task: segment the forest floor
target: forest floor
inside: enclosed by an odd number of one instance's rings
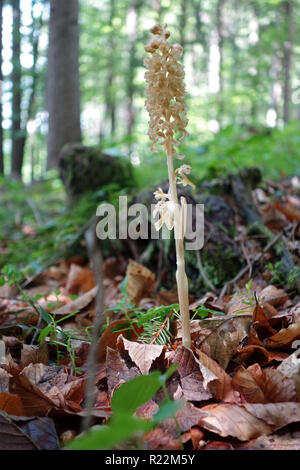
[[[93,424],[103,424],[104,434],[97,434],[98,441],[83,443],[83,448],[198,450],[241,449],[300,450],[300,302],[299,278],[300,242],[300,186],[299,177],[282,183],[270,182],[272,189],[268,195],[262,191],[255,194],[263,202],[258,208],[265,226],[274,237],[264,246],[257,244],[257,235],[243,239],[243,265],[224,286],[203,293],[200,297],[190,296],[192,349],[183,348],[176,289],[160,288],[154,273],[144,265],[116,254],[105,259],[103,269],[104,312],[107,319],[97,349],[97,368],[94,380],[95,401],[91,410],[86,409],[86,390],[88,371],[88,359],[96,313],[96,297],[99,289],[87,258],[78,253],[50,264],[24,284],[17,268],[9,263],[2,271],[0,299],[0,449],[32,449],[54,450],[70,445],[81,432],[83,418],[90,414]],[[136,398],[124,397],[132,402],[126,422],[135,414],[134,428],[111,438],[108,432],[114,430],[113,414],[117,416],[122,405],[119,393],[125,384],[140,376],[152,377],[154,382],[145,383],[145,393]],[[282,276],[275,247],[279,241],[295,262],[295,270],[286,276]],[[22,229],[34,241],[37,233],[24,223]],[[5,254],[7,242],[2,238],[1,249]],[[237,233],[246,233],[246,228],[241,223]],[[159,372],[161,381],[155,386]]]

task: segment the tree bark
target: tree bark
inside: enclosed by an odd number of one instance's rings
[[[23,131],[21,127],[21,79],[22,75],[20,58],[21,50],[21,32],[20,34],[21,21],[20,0],[12,0],[13,16],[13,32],[12,37],[13,49],[12,62],[13,66],[12,73],[12,122],[11,135],[12,141],[11,164],[11,174],[13,178],[21,179],[24,153],[23,140]]]
[[[134,78],[135,78],[136,60],[136,46],[135,44],[137,35],[138,25],[138,20],[139,10],[142,4],[141,0],[132,0],[127,14],[128,40],[129,48],[128,46],[129,60],[128,74],[127,85],[127,135],[129,139],[129,146],[131,149],[131,143],[132,133],[135,121],[133,105],[135,89]]]
[[[224,112],[224,96],[223,98],[224,84],[223,68],[224,58],[224,29],[223,24],[224,6],[225,0],[218,0],[217,5],[217,34],[218,38],[219,60],[219,118],[220,128],[222,125],[222,120]]]
[[[47,89],[47,106],[49,114],[48,145],[48,152],[47,169],[52,168],[57,166],[59,154],[65,144],[79,142],[81,141],[80,115],[79,59],[79,26],[78,21],[79,7],[78,0],[50,0],[50,4],[51,10],[50,14],[49,37],[48,66]]]
[[[110,0],[110,10],[109,25],[111,29],[110,33],[108,57],[107,70],[106,92],[105,93],[106,98],[105,109],[105,120],[110,122],[110,137],[114,137],[116,124],[116,106],[113,89],[114,81],[115,55],[115,47],[116,49],[115,39],[116,33],[114,29],[113,21],[116,13],[116,9],[115,0]]]
[[[2,39],[3,25],[3,0],[0,0],[0,98],[1,96],[0,103],[0,175],[5,173],[4,172],[4,164],[3,143],[3,132],[2,121],[3,117],[2,108],[2,101],[3,83],[2,62],[2,55],[3,43]]]
[[[283,118],[285,123],[289,122],[291,118],[291,71],[292,57],[294,37],[294,23],[293,19],[294,9],[294,0],[285,1],[283,5],[286,29],[286,40],[284,44],[283,57],[284,84],[283,94],[284,96],[283,113]]]

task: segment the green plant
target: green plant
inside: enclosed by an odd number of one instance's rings
[[[111,407],[113,414],[107,425],[94,426],[87,432],[77,437],[67,445],[67,448],[77,450],[86,450],[111,449],[119,443],[133,436],[138,436],[138,446],[142,449],[142,437],[144,433],[153,429],[162,421],[174,415],[182,405],[181,401],[174,401],[170,399],[166,387],[166,380],[174,373],[178,366],[173,364],[163,375],[158,371],[152,372],[146,376],[142,375],[135,378],[123,384],[115,391],[111,400]],[[157,413],[150,419],[142,419],[137,417],[136,412],[139,407],[151,399],[162,386],[166,400],[160,405]]]

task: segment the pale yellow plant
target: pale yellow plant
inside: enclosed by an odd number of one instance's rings
[[[191,346],[188,286],[188,280],[185,272],[184,249],[183,245],[186,223],[186,200],[182,196],[179,205],[176,184],[195,186],[187,177],[191,170],[190,166],[185,164],[174,170],[174,158],[183,160],[184,156],[178,154],[176,147],[187,134],[186,128],[188,121],[186,117],[184,73],[184,68],[178,61],[182,54],[182,46],[178,44],[171,44],[167,41],[171,34],[166,29],[167,25],[156,24],[150,31],[154,35],[144,50],[152,55],[145,59],[146,72],[145,77],[147,85],[147,95],[146,108],[150,117],[148,134],[152,142],[152,150],[157,150],[156,144],[162,145],[166,153],[169,179],[169,190],[167,195],[160,188],[154,193],[157,203],[153,215],[159,213],[160,217],[155,226],[158,231],[164,223],[169,230],[174,229],[176,248],[177,269],[176,274],[179,301],[183,332],[183,343],[186,348]],[[181,134],[181,138],[176,138],[177,133]]]

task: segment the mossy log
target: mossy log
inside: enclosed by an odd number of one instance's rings
[[[102,151],[99,146],[86,147],[80,144],[69,144],[63,148],[59,157],[59,172],[65,188],[68,199],[69,205],[72,205],[79,197],[88,192],[100,190],[103,187],[114,183],[118,185],[120,189],[128,187],[129,188],[134,187],[134,181],[132,165],[126,157],[109,155]]]

